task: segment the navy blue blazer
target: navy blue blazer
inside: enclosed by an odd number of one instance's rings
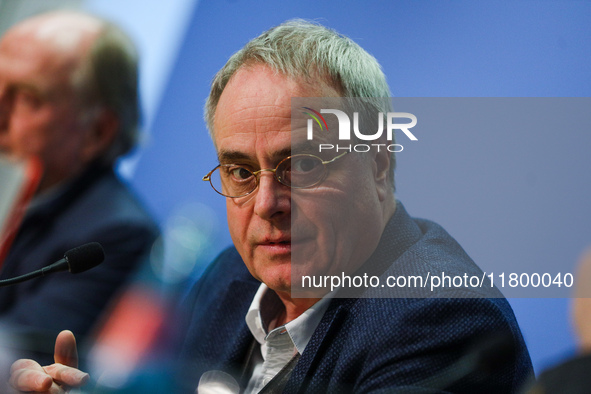
[[[474,342],[484,339],[492,333],[504,332],[509,335],[515,348],[515,358],[493,374],[472,374],[460,378],[446,387],[444,392],[463,393],[516,393],[533,372],[528,352],[511,308],[499,292],[495,294],[500,298],[489,298],[491,293],[458,293],[438,291],[425,298],[372,298],[371,291],[364,291],[355,298],[337,298],[333,299],[291,375],[284,393],[328,393],[390,391],[434,392],[421,390],[427,380],[456,362]],[[245,382],[244,363],[254,340],[245,323],[245,315],[260,283],[250,275],[236,250],[230,247],[217,258],[193,288],[186,301],[186,335],[182,350],[183,377],[188,390],[194,390],[202,373],[211,370],[222,370],[235,376],[238,381]],[[423,273],[429,270],[457,274],[482,273],[452,237],[439,226],[431,221],[411,219],[399,202],[396,213],[387,225],[377,249],[362,270],[389,275],[398,267],[403,272]],[[442,389],[436,382],[432,387]],[[459,296],[472,298],[451,298]]]
[[[112,169],[99,166],[91,166],[88,170],[70,184],[56,196],[39,204],[28,212],[0,272],[0,278],[4,279],[28,273],[61,259],[67,250],[94,241],[101,243],[105,251],[105,261],[100,265],[86,272],[74,275],[65,271],[8,287],[0,288],[0,322],[4,328],[16,328],[16,333],[35,342],[26,345],[48,355],[34,354],[40,362],[53,362],[53,344],[57,333],[64,329],[72,330],[79,338],[88,333],[113,295],[117,293],[142,261],[146,258],[158,233],[155,223],[128,188],[117,178]]]

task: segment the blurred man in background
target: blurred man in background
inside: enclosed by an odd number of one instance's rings
[[[44,351],[37,344],[45,343],[44,334],[52,337],[65,327],[82,336],[87,334],[104,308],[147,255],[158,232],[156,225],[128,187],[118,179],[113,168],[118,158],[131,150],[137,142],[139,113],[137,80],[138,74],[136,52],[128,37],[113,24],[88,15],[70,12],[54,12],[33,17],[12,27],[0,40],[0,153],[18,159],[36,158],[42,164],[43,172],[35,195],[15,236],[6,259],[0,263],[0,279],[10,278],[36,270],[60,259],[66,250],[93,241],[101,243],[107,257],[102,265],[74,277],[67,273],[59,273],[10,287],[0,288],[0,321],[5,330],[16,331],[24,342],[20,345],[32,351]],[[51,363],[53,358],[37,357]]]

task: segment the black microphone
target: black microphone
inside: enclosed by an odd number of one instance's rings
[[[21,276],[0,281],[0,287],[8,286],[14,284],[20,283],[34,278],[47,275],[51,273],[67,270],[74,274],[83,272],[94,267],[103,262],[105,256],[102,246],[96,242],[92,242],[69,250],[64,254],[64,258],[54,263],[43,268]]]

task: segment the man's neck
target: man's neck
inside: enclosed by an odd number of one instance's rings
[[[276,326],[281,326],[293,320],[294,320],[302,314],[322,298],[291,298],[290,293],[288,292],[276,292],[284,306],[284,312],[280,314],[276,322]]]

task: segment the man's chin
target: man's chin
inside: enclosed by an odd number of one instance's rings
[[[263,278],[263,282],[271,289],[278,293],[284,293],[290,295],[291,293],[291,278],[273,278],[267,277]]]
[[[262,259],[258,256],[255,256],[254,261],[254,270],[250,271],[257,279],[265,283],[270,288],[277,291],[289,291],[291,287],[291,259],[287,257],[280,259],[276,257],[271,259]]]

